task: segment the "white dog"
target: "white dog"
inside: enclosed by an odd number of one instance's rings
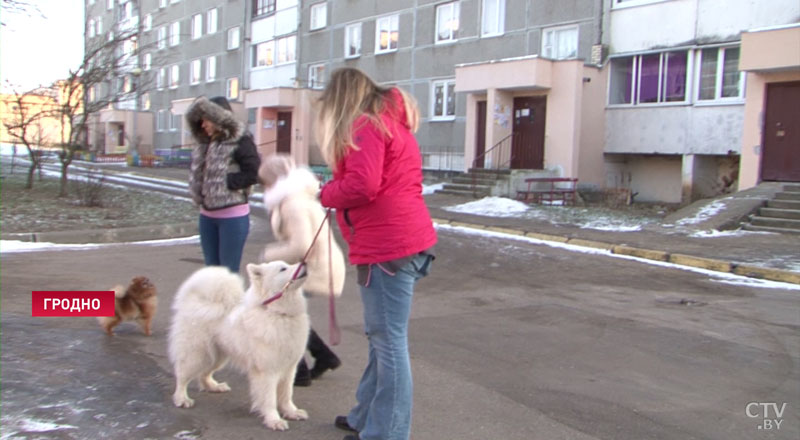
[[[209,267],[198,270],[180,286],[173,303],[173,316],[169,336],[169,354],[174,370],[176,385],[173,400],[175,406],[189,408],[195,403],[187,394],[187,385],[197,378],[202,391],[225,392],[230,390],[227,384],[217,382],[212,375],[229,361],[249,376],[252,410],[260,413],[266,426],[274,430],[287,430],[287,420],[304,420],[308,418],[307,412],[296,407],[292,400],[295,369],[305,350],[310,329],[306,301],[300,288],[305,278],[305,267],[294,282],[291,278],[299,266],[276,261],[268,263],[246,265],[251,287],[245,292],[242,278],[221,267]],[[265,301],[283,290],[283,297],[264,305]]]

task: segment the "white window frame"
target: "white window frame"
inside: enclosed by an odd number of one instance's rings
[[[161,132],[165,131],[166,114],[167,110],[163,109],[161,109],[157,111],[156,123],[156,130],[157,132]]]
[[[180,21],[176,21],[170,24],[170,29],[169,46],[172,47],[176,46],[180,44]]]
[[[218,8],[212,8],[206,12],[206,21],[207,27],[206,33],[211,34],[216,33],[218,29]]]
[[[434,81],[431,83],[430,116],[430,121],[451,121],[455,119],[456,115],[455,101],[456,97],[455,91],[452,92],[453,108],[453,114],[447,114],[447,105],[451,92],[448,91],[451,84],[455,88],[455,78]],[[442,85],[442,115],[436,115],[437,106],[436,97],[436,87]]]
[[[146,15],[143,22],[143,31],[148,32],[152,30],[152,26],[153,20],[152,14],[146,14]]]
[[[102,17],[98,17],[96,22],[97,28],[96,27],[97,33],[97,35],[99,35],[103,33]]]
[[[227,50],[237,50],[240,46],[240,35],[241,35],[239,26],[231,27],[227,32]]]
[[[170,4],[174,4],[180,2],[180,0],[170,0]]]
[[[90,6],[95,4],[95,0],[88,0],[88,3]]]
[[[178,88],[180,84],[180,64],[175,64],[170,67],[169,82],[169,88],[174,89]]]
[[[151,70],[152,66],[152,53],[147,53],[143,55],[143,63],[142,70],[147,71]]]
[[[163,90],[165,87],[167,81],[166,80],[166,69],[167,68],[163,67],[159,69],[158,74],[156,78],[156,86],[157,90]]]
[[[346,26],[345,31],[345,58],[349,59],[353,58],[357,58],[361,56],[362,28],[362,23],[357,23]],[[350,53],[351,46],[355,48],[355,53]],[[355,44],[351,44],[351,40],[355,40]]]
[[[200,83],[202,78],[202,62],[199,58],[191,61],[190,68],[190,84],[195,85]]]
[[[578,56],[579,43],[580,39],[579,30],[579,26],[575,25],[563,26],[547,28],[542,31],[542,44],[541,53],[543,57],[550,59],[559,60],[576,59]],[[575,51],[573,56],[564,56],[560,53],[563,48],[559,44],[558,36],[562,33],[574,31],[574,37]]]
[[[89,18],[87,26],[89,39],[95,37],[96,33],[96,22],[93,18]]]
[[[399,15],[397,14],[377,18],[375,27],[376,31],[375,36],[375,54],[381,54],[395,52],[398,50],[399,44]],[[381,48],[381,31],[387,28],[389,37],[387,49]],[[398,40],[394,48],[391,47],[391,36],[395,31],[397,34]]]
[[[216,81],[216,69],[217,65],[216,56],[211,56],[206,59],[206,82],[211,82]]]
[[[275,43],[275,66],[293,63],[297,61],[296,54],[297,56],[296,43],[296,35],[290,35],[290,36],[277,39]],[[285,59],[281,59],[285,57]]]
[[[252,69],[261,68],[266,68],[271,67],[275,65],[277,61],[276,40],[271,40],[252,45]],[[263,45],[268,48],[271,47],[272,58],[270,63],[269,58],[264,58],[264,64],[259,64],[259,53],[258,48]],[[265,52],[269,54],[269,51]]]
[[[745,72],[739,70],[738,87],[738,95],[730,97],[723,97],[724,68],[725,54],[729,49],[739,49],[741,59],[741,46],[735,46],[709,47],[701,47],[696,50],[696,73],[694,98],[697,104],[701,104],[740,103],[744,101],[745,83]],[[713,98],[701,98],[702,72],[703,74],[703,52],[706,50],[717,50],[717,55],[715,77],[715,89]]]
[[[505,0],[483,0],[482,3],[481,28],[481,37],[494,37],[504,35],[505,13]],[[494,13],[494,19],[492,25],[492,29],[487,29],[489,22],[488,17],[490,13]]]
[[[141,101],[140,103],[142,110],[146,111],[150,110],[151,105],[150,94],[148,93],[143,93],[141,96]]]
[[[199,14],[192,15],[191,24],[192,30],[191,39],[194,40],[201,38],[203,34],[203,13]]]
[[[611,64],[610,69],[607,96],[608,107],[645,107],[679,105],[685,105],[691,102],[693,93],[690,86],[694,77],[693,73],[693,58],[690,50],[666,50],[661,52],[647,53],[612,58],[609,62],[614,64],[615,60],[630,58],[632,59],[631,78],[631,103],[612,103],[612,82],[616,77],[614,73],[614,65]],[[679,101],[674,101],[666,100],[663,94],[667,86],[664,81],[664,74],[668,72],[669,66],[664,63],[669,59],[664,57],[680,53],[684,51],[686,58],[686,70],[683,87],[684,93],[683,100]],[[656,91],[658,99],[654,102],[641,102],[642,84],[642,70],[643,56],[659,55],[659,71]]]
[[[107,10],[111,10],[113,9],[114,1],[115,0],[107,0],[106,5]]]
[[[178,116],[174,114],[170,111],[168,111],[167,114],[169,130],[171,132],[177,131],[180,124],[180,120]]]
[[[158,34],[157,45],[158,49],[165,49],[167,46],[168,34],[167,27],[168,26],[164,25],[158,28]]]
[[[164,8],[167,6],[167,0],[159,0],[159,9]]]
[[[434,39],[435,44],[448,44],[455,43],[458,38],[458,34],[460,15],[460,1],[447,2],[436,6],[435,19],[435,32]],[[440,29],[441,19],[443,18],[448,19],[442,16],[449,13],[449,19],[450,29]],[[446,36],[442,37],[443,32],[447,34]]]
[[[239,77],[231,77],[226,80],[226,98],[229,100],[238,100],[239,94]],[[235,94],[232,86],[235,82]]]
[[[327,2],[322,2],[310,6],[310,12],[309,29],[312,31],[325,28],[327,25]]]
[[[312,89],[323,89],[325,85],[323,81],[325,73],[325,64],[323,63],[318,64],[310,65],[308,69],[308,87]]]

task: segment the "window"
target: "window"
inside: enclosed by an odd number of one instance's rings
[[[542,48],[542,56],[547,58],[560,60],[563,59],[573,59],[577,57],[578,41],[578,26],[570,27],[547,29],[543,31]]]
[[[206,82],[212,82],[216,80],[216,56],[211,56],[206,59]]]
[[[276,7],[276,0],[253,0],[253,17],[268,14],[274,12]]]
[[[96,23],[94,19],[89,19],[88,22],[88,34],[90,38],[93,38],[96,34]]]
[[[144,71],[148,71],[151,69],[152,65],[152,54],[150,53],[146,53],[148,54],[144,54],[143,61],[143,69]]]
[[[167,5],[167,0],[159,0],[159,8],[165,8]]]
[[[134,15],[133,5],[131,1],[127,1],[120,4],[119,8],[117,9],[118,19],[119,22],[123,22],[127,20],[132,19]]]
[[[308,86],[313,89],[320,89],[324,88],[324,84],[325,64],[317,64],[315,65],[309,66],[308,77]]]
[[[170,111],[168,112],[167,113],[167,117],[169,121],[169,131],[176,131],[178,128],[180,124],[180,120],[179,116],[174,114]]]
[[[347,25],[345,32],[345,58],[355,58],[360,56],[361,44],[361,23]]]
[[[170,31],[170,38],[169,42],[170,46],[177,46],[180,42],[180,22],[176,21],[171,24]]]
[[[97,26],[97,34],[99,35],[103,33],[102,18],[103,17],[98,17],[97,20],[96,24]]]
[[[192,39],[197,39],[202,36],[203,26],[203,14],[197,14],[192,17]]]
[[[95,0],[89,0],[88,3],[90,6],[95,4]]]
[[[709,48],[699,51],[700,60],[698,65],[700,66],[698,92],[698,100],[703,101],[725,99],[741,99],[743,94],[743,82],[744,74],[738,70],[740,51],[739,47],[728,47],[726,48]]]
[[[179,85],[179,81],[180,69],[178,64],[174,64],[176,65],[171,66],[170,73],[170,78],[169,87],[172,88],[177,88]]]
[[[270,66],[274,65],[274,60],[275,50],[274,48],[275,44],[274,40],[258,44],[253,47],[253,63],[252,67]]]
[[[310,30],[315,30],[323,28],[326,26],[327,16],[327,2],[312,5],[310,9]]]
[[[227,41],[227,49],[230,50],[238,49],[240,45],[240,29],[238,26],[228,30]]]
[[[505,4],[505,0],[483,0],[482,16],[481,35],[485,37],[490,36],[496,36],[504,33]]]
[[[152,18],[152,14],[147,14],[144,19],[143,24],[143,30],[146,31],[150,31],[152,28],[152,24],[153,20]]]
[[[376,53],[383,53],[397,50],[398,42],[398,26],[399,16],[397,15],[379,18],[376,22]]]
[[[233,100],[238,99],[239,93],[239,81],[238,77],[227,78],[226,89],[226,95],[227,99]]]
[[[218,10],[219,9],[215,8],[208,11],[206,15],[207,25],[207,34],[211,34],[217,32],[218,26]]]
[[[166,110],[157,110],[156,127],[156,131],[160,132],[165,130],[166,122],[166,116],[167,118]]]
[[[190,84],[194,85],[195,84],[199,84],[201,80],[201,59],[192,60],[190,68]]]
[[[636,105],[641,104],[675,102],[684,102],[686,98],[687,64],[688,51],[675,51],[611,59],[611,70],[609,96],[609,104],[629,104]]]
[[[296,36],[293,35],[285,38],[277,39],[277,64],[281,64],[294,62],[296,59]]]
[[[144,111],[150,110],[151,104],[150,97],[149,93],[144,93],[141,97],[141,106],[142,110],[146,110]]]
[[[162,90],[165,86],[166,80],[166,68],[160,68],[159,71],[158,75],[156,78],[156,87],[158,90]]]
[[[115,0],[107,0],[107,10],[109,10],[113,9],[114,1]]]
[[[451,120],[455,118],[455,80],[436,81],[432,83],[432,94],[433,98],[432,103],[432,110],[431,114],[433,120]]]
[[[454,42],[457,38],[457,33],[459,26],[459,13],[460,9],[459,2],[453,2],[436,6],[436,33],[435,42],[437,43]]]
[[[166,48],[167,40],[167,27],[165,26],[161,26],[158,30],[158,49],[162,49]]]
[[[89,102],[95,102],[96,98],[96,86],[92,86],[89,90],[88,98]],[[19,108],[15,105],[12,109],[16,110]]]
[[[181,0],[170,0],[171,5],[172,4],[177,3]]]

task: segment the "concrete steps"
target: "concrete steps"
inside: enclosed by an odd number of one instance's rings
[[[510,170],[497,170],[477,169],[473,168],[464,174],[454,177],[450,183],[445,183],[441,189],[436,191],[436,193],[445,194],[450,194],[481,198],[490,196],[492,192],[492,188],[496,186],[499,180],[508,180],[510,177]]]
[[[768,201],[764,207],[759,208],[758,213],[750,216],[750,222],[743,227],[747,230],[784,233],[787,234],[800,234],[800,185],[796,184],[785,184],[780,192],[777,192],[772,200]]]

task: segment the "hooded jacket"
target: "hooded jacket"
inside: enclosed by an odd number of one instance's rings
[[[251,185],[257,183],[257,176],[260,160],[256,147],[250,134],[245,132],[245,125],[236,119],[232,112],[212,102],[202,95],[192,103],[186,114],[186,120],[192,135],[199,145],[192,152],[189,188],[193,201],[207,210],[216,210],[247,203]],[[206,133],[201,124],[203,119],[208,119],[218,127],[220,134],[212,139]]]
[[[337,209],[337,220],[344,238],[349,243],[349,259],[352,264],[369,264],[386,262],[409,256],[429,249],[435,245],[437,238],[422,192],[422,163],[418,145],[408,125],[402,95],[395,89],[391,89],[385,101],[385,107],[380,116],[390,135],[385,134],[365,116],[358,118],[353,125],[353,142],[359,148],[350,150],[338,164],[331,181],[322,188],[320,198],[322,205]]]
[[[291,264],[300,262],[310,247],[318,230],[322,228],[306,259],[308,276],[302,290],[310,293],[325,296],[330,295],[330,285],[331,279],[333,284],[333,294],[337,297],[341,295],[345,279],[345,263],[342,251],[334,238],[329,236],[329,224],[326,220],[324,224],[325,214],[316,197],[320,183],[308,168],[291,168],[286,175],[277,178],[276,182],[264,191],[264,204],[270,219],[273,234],[278,241],[267,245],[262,255],[265,261],[281,260]]]

